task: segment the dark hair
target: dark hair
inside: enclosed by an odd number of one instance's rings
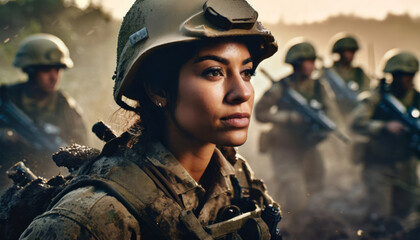
[[[224,38],[187,42],[177,44],[176,47],[171,46],[158,49],[145,58],[141,70],[136,73],[135,80],[138,83],[132,85],[134,91],[137,92],[138,102],[135,108],[135,112],[140,118],[134,125],[130,127],[129,131],[137,137],[141,135],[147,139],[158,139],[162,140],[167,132],[166,125],[166,120],[163,109],[153,103],[146,92],[147,88],[156,94],[164,96],[167,99],[165,108],[174,116],[178,92],[179,76],[181,67],[196,54],[198,50],[205,46],[228,40],[246,43],[252,58],[255,47],[259,47],[249,38],[237,37],[228,39]]]
[[[164,47],[156,50],[144,60],[142,67],[142,71],[137,72],[135,79],[137,83],[132,85],[137,93],[138,101],[134,111],[140,118],[129,130],[133,135],[137,136],[141,135],[148,139],[162,138],[166,133],[166,123],[163,109],[159,107],[151,100],[146,92],[147,88],[156,94],[164,96],[167,100],[166,108],[172,113],[174,112],[177,98],[180,67],[196,54],[196,44],[186,43],[175,47]]]

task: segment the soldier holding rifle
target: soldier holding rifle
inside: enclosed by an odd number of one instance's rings
[[[420,93],[414,89],[413,79],[419,68],[419,61],[411,52],[403,52],[395,49],[388,52],[384,57],[385,63],[384,72],[392,82],[388,84],[384,78],[381,84],[370,97],[364,100],[355,110],[355,117],[352,127],[354,131],[369,137],[369,141],[364,145],[361,160],[364,165],[363,178],[369,196],[368,201],[368,210],[371,217],[380,216],[384,217],[392,215],[404,218],[412,211],[415,205],[415,190],[418,179],[416,172],[418,156],[418,134],[418,109],[420,109]]]
[[[312,74],[315,67],[316,52],[312,44],[304,39],[300,38],[291,41],[284,61],[293,66],[294,72],[290,75],[277,82],[273,82],[273,86],[267,91],[256,105],[255,112],[257,120],[261,122],[273,123],[272,130],[262,135],[260,144],[270,152],[276,174],[275,180],[278,184],[279,194],[279,201],[282,205],[283,209],[290,222],[306,205],[306,196],[323,190],[325,172],[323,160],[317,145],[327,137],[328,133],[335,129],[335,123],[339,116],[332,92],[324,82],[318,79],[313,79]],[[309,112],[324,119],[326,124],[315,124],[315,118],[311,118]],[[302,111],[304,109],[311,109],[310,112]],[[322,126],[332,126],[326,129]],[[298,102],[302,104],[293,104]]]
[[[22,69],[29,76],[26,82],[0,87],[0,146],[2,150],[0,154],[1,167],[0,186],[6,187],[8,182],[5,171],[16,162],[26,158],[27,164],[37,175],[48,177],[58,173],[57,169],[49,156],[61,146],[75,142],[86,144],[87,138],[84,125],[78,107],[72,98],[66,96],[58,89],[63,69],[74,67],[68,49],[61,39],[49,34],[37,34],[24,39],[19,48],[15,57],[14,66]]]

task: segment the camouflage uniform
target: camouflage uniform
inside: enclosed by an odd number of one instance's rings
[[[294,73],[276,83],[265,93],[256,105],[255,112],[257,120],[261,122],[272,122],[273,126],[267,137],[268,151],[270,151],[274,169],[276,176],[276,181],[281,192],[279,199],[284,212],[301,209],[306,205],[306,195],[312,193],[319,191],[323,188],[325,173],[324,165],[320,151],[317,147],[318,143],[326,138],[326,132],[313,132],[305,122],[297,123],[292,122],[291,120],[296,112],[281,101],[282,95],[282,86],[281,81],[290,80],[290,86],[298,92],[309,101],[313,99],[317,100],[322,105],[322,109],[326,114],[334,119],[337,119],[337,107],[334,103],[333,96],[327,85],[321,80],[310,80],[299,83],[296,82]],[[273,106],[277,108],[276,113],[272,111]],[[275,121],[272,117],[277,116]]]
[[[81,116],[79,108],[76,104],[75,100],[70,97],[65,96],[61,91],[54,92],[41,101],[34,100],[27,96],[27,92],[31,90],[29,84],[26,82],[3,87],[4,89],[3,93],[9,99],[21,110],[37,124],[41,126],[49,123],[49,128],[57,131],[57,135],[65,142],[69,144],[74,143],[87,144],[86,129]],[[2,159],[1,178],[1,186],[7,186],[8,181],[5,171],[15,163],[23,159],[27,159],[27,164],[36,174],[47,177],[53,176],[58,173],[58,169],[51,160],[51,156],[52,152],[41,152],[26,144],[19,142],[14,143],[1,141],[1,148],[0,159]],[[8,129],[2,129],[8,131]]]
[[[380,102],[383,94],[391,94],[407,109],[420,109],[420,93],[415,90],[413,82],[415,74],[419,71],[419,64],[418,60],[412,53],[402,51],[398,49],[392,49],[386,53],[383,59],[384,65],[383,73],[392,75],[392,83],[388,86],[384,77],[379,88],[356,109],[355,119],[353,125],[353,129],[358,132],[369,137],[369,141],[364,145],[363,160],[364,166],[363,177],[369,196],[368,208],[370,212],[385,216],[394,215],[404,218],[412,211],[416,203],[416,198],[415,191],[418,186],[417,167],[417,162],[411,144],[411,133],[401,128],[405,126],[401,123],[398,125],[398,119],[386,113],[380,106]],[[398,126],[398,128],[391,127]]]
[[[357,92],[362,92],[370,89],[370,81],[366,74],[364,73],[363,69],[359,67],[355,67],[351,66],[350,68],[347,68],[338,62],[334,62],[334,64],[332,68],[344,81],[347,86],[350,86],[353,82],[357,84],[358,88]]]
[[[378,214],[382,216],[392,214],[404,216],[413,208],[416,199],[414,193],[406,188],[416,189],[418,180],[416,171],[417,167],[417,160],[410,148],[410,138],[405,134],[398,136],[392,135],[385,130],[386,125],[391,119],[377,110],[378,104],[381,98],[379,91],[374,91],[371,97],[363,101],[355,110],[355,117],[353,125],[353,129],[357,132],[370,137],[370,140],[358,151],[363,151],[361,160],[364,165],[362,176],[365,184],[368,195],[368,207],[370,212]],[[414,107],[418,109],[420,106],[420,93],[411,88],[400,100],[405,107]]]
[[[147,119],[141,127],[147,132],[145,139],[132,146],[135,141],[125,142],[120,138],[114,138],[103,149],[102,156],[84,169],[84,176],[100,179],[117,190],[104,191],[98,184],[91,187],[78,187],[64,196],[47,212],[33,221],[26,231],[22,234],[21,239],[198,239],[217,239],[224,236],[223,231],[229,231],[244,224],[238,232],[257,225],[261,239],[269,239],[268,227],[258,215],[261,209],[270,209],[269,204],[273,204],[278,211],[278,205],[267,195],[263,181],[254,178],[246,162],[239,156],[223,147],[216,149],[199,183],[197,183],[172,154],[162,145],[149,139],[161,138]],[[137,0],[125,16],[119,34],[117,53],[117,68],[115,73],[114,100],[125,110],[136,110],[127,99],[135,100],[142,107],[150,105],[153,112],[139,112],[142,121],[149,118],[163,130],[166,126],[157,124],[166,116],[163,111],[171,111],[163,107],[157,106],[142,94],[146,86],[156,86],[158,90],[164,92],[171,79],[158,79],[162,76],[155,72],[146,79],[140,74],[149,70],[148,64],[155,57],[164,58],[168,56],[158,54],[157,50],[191,46],[191,50],[197,50],[197,45],[186,45],[196,41],[211,42],[215,39],[231,39],[237,37],[246,39],[255,52],[252,61],[254,68],[263,60],[276,52],[277,46],[273,36],[257,20],[258,13],[245,1],[235,1],[213,0],[209,1]],[[243,214],[237,217],[249,216],[253,218],[241,223],[234,222],[228,226],[216,228],[213,233],[208,225],[224,219],[238,211]],[[240,199],[246,201],[236,207],[230,206]],[[157,111],[162,111],[162,116],[154,118]],[[241,239],[229,234],[230,239]],[[220,214],[223,208],[227,214]],[[167,61],[174,67],[175,62]],[[203,225],[208,228],[208,232],[203,229]],[[258,239],[251,236],[245,236],[251,239]]]
[[[103,178],[120,185],[124,191],[128,191],[138,202],[136,211],[140,213],[142,218],[140,223],[119,200],[97,187],[91,186],[80,188],[70,192],[58,201],[51,210],[36,218],[22,235],[20,239],[146,239],[192,239],[191,233],[187,230],[180,219],[182,212],[189,211],[193,212],[201,225],[206,226],[216,222],[222,208],[230,205],[234,195],[233,179],[238,179],[242,187],[242,194],[254,200],[257,206],[262,207],[268,204],[277,204],[267,195],[265,187],[261,180],[253,178],[253,174],[245,160],[237,154],[231,152],[224,155],[216,148],[211,161],[204,175],[211,178],[212,187],[207,190],[193,179],[172,154],[160,143],[156,142],[147,147],[145,143],[141,143],[131,148],[119,146],[117,151],[100,158],[89,168],[89,175]],[[168,185],[182,201],[179,205],[161,189],[155,186],[153,182],[136,163],[143,163],[150,162],[165,178]]]

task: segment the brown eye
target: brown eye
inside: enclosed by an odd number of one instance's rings
[[[223,72],[222,72],[221,68],[209,68],[211,69],[206,69],[202,74],[203,77],[219,77],[223,76]]]
[[[246,81],[250,81],[251,79],[255,74],[255,70],[251,69],[247,69],[247,70],[242,71],[241,76],[242,74],[242,78]]]

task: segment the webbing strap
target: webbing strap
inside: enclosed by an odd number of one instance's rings
[[[51,210],[50,209],[62,198],[67,194],[72,191],[80,188],[92,186],[96,188],[104,190],[108,194],[116,198],[136,219],[139,223],[143,223],[153,228],[155,233],[162,236],[163,234],[155,222],[151,221],[152,217],[148,218],[146,212],[139,212],[138,209],[145,209],[145,204],[139,200],[139,199],[117,183],[103,178],[97,179],[91,177],[87,177],[69,185],[64,189],[54,198],[52,200],[48,208],[49,211],[44,214],[48,214]],[[141,216],[142,213],[145,216]]]

